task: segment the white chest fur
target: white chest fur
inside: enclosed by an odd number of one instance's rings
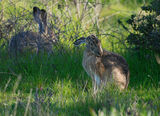
[[[84,54],[82,64],[83,67],[89,76],[95,81],[97,85],[100,85],[101,79],[100,79],[99,75],[96,74],[96,66],[95,68],[97,60],[95,56],[89,55],[84,52]]]
[[[100,85],[101,79],[100,81],[100,77],[96,74],[94,74],[94,78],[97,85]]]

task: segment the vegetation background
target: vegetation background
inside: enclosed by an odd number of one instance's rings
[[[69,116],[74,115],[113,116],[125,115],[144,116],[160,116],[160,66],[156,61],[153,52],[141,49],[138,51],[135,50],[128,44],[126,39],[129,34],[117,21],[121,20],[127,28],[131,28],[126,22],[132,14],[137,14],[141,11],[140,7],[143,5],[148,5],[153,0],[64,0],[60,1],[56,0],[1,0],[0,3],[0,81],[0,115],[5,116],[25,116],[29,115],[38,116],[68,115]],[[110,51],[115,52],[125,57],[129,65],[131,75],[130,76],[130,81],[128,89],[122,92],[112,87],[108,87],[94,95],[93,93],[91,79],[84,70],[81,65],[84,46],[76,48],[73,45],[73,41],[80,37],[89,35],[94,33],[102,42],[102,47]],[[32,9],[35,5],[46,10],[48,14],[48,25],[55,34],[59,41],[57,45],[53,48],[54,54],[50,56],[43,54],[37,56],[29,53],[24,56],[20,56],[15,58],[11,58],[8,53],[8,45],[11,37],[20,31],[24,31],[28,30],[33,31],[38,31],[38,25],[34,22],[32,14]]]

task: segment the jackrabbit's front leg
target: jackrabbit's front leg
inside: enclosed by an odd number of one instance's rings
[[[94,92],[95,95],[98,91],[100,87],[100,81],[98,80],[97,82],[96,78],[93,78],[92,83],[93,88]]]
[[[96,94],[97,92],[97,85],[95,79],[93,77],[92,81],[93,93]]]

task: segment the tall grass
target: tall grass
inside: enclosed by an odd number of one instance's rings
[[[4,116],[8,116],[12,115],[16,116],[29,115],[37,116],[69,115],[67,116],[76,115],[104,115],[108,116],[117,115],[127,115],[156,116],[160,115],[160,77],[159,79],[160,71],[160,66],[156,62],[153,54],[147,51],[142,50],[138,53],[130,49],[125,40],[127,34],[118,24],[116,20],[120,18],[126,20],[133,12],[136,13],[141,2],[137,1],[138,6],[133,8],[131,4],[126,7],[124,3],[129,1],[118,0],[112,1],[108,0],[105,4],[99,0],[96,4],[92,1],[79,2],[67,1],[51,1],[16,0],[12,1],[3,1],[3,19],[0,23],[2,35],[0,42],[1,47],[0,52],[0,115]],[[106,86],[106,88],[95,95],[93,93],[91,79],[84,70],[81,65],[84,46],[76,48],[72,44],[74,40],[82,36],[87,36],[92,33],[95,34],[101,39],[103,48],[116,52],[124,56],[128,63],[131,72],[130,79],[129,88],[122,92],[113,87]],[[32,13],[32,6],[38,6],[41,8],[47,9],[48,17],[48,25],[55,33],[60,42],[53,48],[54,54],[50,56],[43,54],[38,55],[30,54],[22,55],[15,58],[10,57],[7,50],[9,40],[13,35],[21,30],[27,30],[38,31],[37,26],[33,20]],[[98,4],[99,1],[103,4]],[[134,3],[132,0],[130,4]],[[8,30],[8,24],[10,28]]]

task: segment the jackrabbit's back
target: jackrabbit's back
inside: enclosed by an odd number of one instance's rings
[[[11,38],[11,40],[9,46],[9,51],[12,52],[22,52],[30,50],[33,51],[37,52],[38,51],[38,47],[37,42],[38,38],[40,38],[40,35],[38,33],[29,31],[25,31],[27,32],[20,32]]]
[[[129,81],[129,68],[127,63],[125,59],[121,56],[112,52],[109,52],[104,50],[104,53],[101,58],[101,62],[104,66],[105,70],[110,70],[111,73],[110,78],[114,78],[112,79],[118,84],[121,89],[127,88]]]
[[[128,72],[128,64],[125,59],[121,56],[112,52],[107,52],[109,51],[104,50],[104,52],[101,59],[102,59],[102,63],[104,64],[105,68],[108,68],[108,66],[113,67],[117,67],[118,69],[118,66],[121,70],[121,72],[127,76]]]

